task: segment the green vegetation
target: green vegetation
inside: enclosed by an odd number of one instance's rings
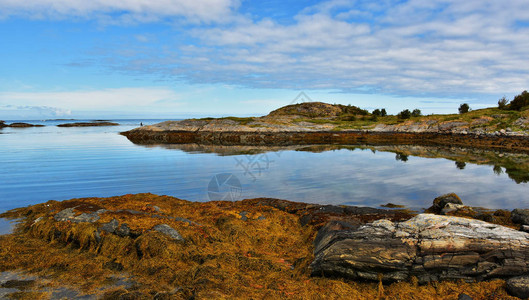
[[[498,102],[498,108],[504,110],[508,110],[521,111],[526,109],[529,105],[529,92],[525,91],[514,97],[514,99],[509,102],[506,98],[505,96],[499,99]]]
[[[514,99],[510,102],[509,107],[510,110],[514,110],[521,111],[522,109],[523,108],[529,105],[529,94],[527,91],[523,91],[522,93],[514,97]]]
[[[502,110],[506,109],[508,104],[509,100],[508,101],[504,95],[503,97],[498,100],[498,108]]]
[[[387,116],[387,113],[385,108],[381,108],[383,109],[377,109],[373,110],[372,115],[379,117],[382,117]]]
[[[422,113],[420,109],[415,109],[411,112],[411,116],[414,117],[418,117],[422,115]]]
[[[458,109],[460,114],[468,113],[470,109],[470,106],[466,103],[464,103],[460,105],[459,109]]]
[[[402,111],[397,115],[399,119],[409,119],[411,117],[411,113],[409,109],[406,109]]]
[[[228,117],[221,118],[221,120],[231,120],[237,122],[241,125],[246,125],[254,121],[255,119],[252,117],[230,117],[232,116]]]
[[[358,107],[350,105],[343,105],[339,104],[337,105],[342,111],[342,115],[369,115],[369,113],[367,110],[361,109]]]
[[[196,120],[208,121],[219,120],[231,120],[236,122],[240,124],[241,125],[246,125],[256,120],[255,119],[254,117],[236,117],[230,116],[228,117],[216,118],[212,117],[208,117],[197,119]]]

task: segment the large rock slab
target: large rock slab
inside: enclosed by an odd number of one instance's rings
[[[337,224],[330,224],[321,229],[315,243],[315,259],[311,265],[313,275],[338,276],[356,279],[378,280],[380,275],[384,281],[395,281],[408,280],[415,275],[421,283],[446,279],[482,280],[499,277],[510,277],[529,273],[529,234],[502,226],[492,224],[482,221],[464,218],[429,214],[421,214],[405,222],[392,222],[388,220],[379,220],[365,225],[346,228],[342,225],[338,231],[327,228]]]

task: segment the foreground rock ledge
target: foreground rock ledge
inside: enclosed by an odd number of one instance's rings
[[[448,279],[453,280],[462,279],[468,281],[510,277],[529,273],[529,234],[502,226],[476,220],[457,217],[441,216],[430,214],[421,214],[405,222],[392,222],[388,220],[379,220],[365,225],[349,228],[339,226],[341,230],[335,230],[337,224],[329,223],[321,229],[315,243],[315,259],[311,265],[312,275],[341,276],[353,279],[378,280],[380,275],[383,281],[399,281],[408,280],[415,275],[420,283]]]

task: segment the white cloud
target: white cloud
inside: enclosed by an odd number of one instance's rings
[[[24,105],[26,106],[14,105],[0,105],[0,112],[7,115],[14,113],[19,114],[33,114],[41,116],[49,116],[56,117],[71,116],[71,110],[54,107],[46,106],[30,106]]]
[[[190,20],[197,21],[220,21],[227,16],[239,5],[238,0],[138,0],[29,0],[25,1],[15,0],[0,0],[0,17],[6,17],[14,15],[35,18],[69,18],[73,17],[90,18],[95,18],[107,22],[112,22],[116,21],[125,22],[149,22],[156,21],[168,17],[184,17]]]
[[[348,92],[369,92],[416,96],[429,95],[459,96],[479,93],[491,95],[520,92],[529,86],[529,70],[526,65],[529,60],[529,27],[518,25],[528,20],[529,2],[524,0],[497,1],[493,0],[470,0],[466,1],[444,0],[421,1],[417,0],[402,1],[390,0],[380,3],[359,0],[354,2],[342,1],[328,1],[307,9],[293,18],[294,23],[285,25],[268,18],[253,20],[248,18],[223,26],[196,28],[191,33],[202,42],[192,46],[184,45],[161,59],[159,53],[142,53],[138,59],[117,57],[112,61],[104,61],[105,65],[122,70],[133,67],[135,72],[151,72],[199,83],[224,83],[255,88],[320,89],[336,89]],[[154,57],[155,64],[144,57]]]
[[[80,110],[107,110],[128,111],[131,109],[141,107],[148,107],[165,101],[173,106],[178,105],[178,101],[180,96],[170,89],[160,88],[120,88],[118,89],[111,89],[84,91],[52,92],[4,92],[0,93],[0,105],[15,107],[32,106],[36,107],[45,104],[50,107],[55,107],[63,111]]]

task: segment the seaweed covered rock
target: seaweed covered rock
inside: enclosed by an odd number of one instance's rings
[[[54,216],[54,219],[59,222],[70,221],[76,223],[83,223],[81,222],[94,223],[100,219],[99,213],[100,214],[106,211],[105,209],[101,209],[93,212],[84,212],[76,216],[75,207],[70,207],[72,208],[67,208],[61,211]]]
[[[383,286],[368,282],[356,282],[330,278],[310,278],[309,265],[313,257],[313,239],[318,227],[331,221],[325,230],[320,230],[321,246],[334,234],[345,231],[356,231],[363,225],[383,217],[398,222],[406,214],[374,209],[317,205],[274,199],[259,198],[233,202],[229,201],[191,202],[172,197],[149,194],[128,195],[107,198],[87,198],[43,203],[2,213],[0,217],[19,219],[20,223],[10,235],[0,235],[0,266],[5,270],[35,271],[44,278],[42,282],[37,281],[34,289],[18,293],[11,298],[35,299],[42,294],[42,298],[49,298],[50,287],[69,287],[87,294],[70,294],[50,298],[81,298],[88,294],[92,298],[177,299],[286,299],[290,298],[301,299],[335,298],[340,299],[429,299],[438,297],[441,290],[445,299],[457,299],[458,295],[466,293],[475,299],[509,299],[503,279],[470,283],[460,282],[438,282],[436,290],[419,286],[413,280]],[[96,222],[72,222],[71,218],[103,210]],[[176,241],[155,229],[175,234],[170,228],[175,229],[186,241]],[[122,237],[115,232],[128,223],[129,235]],[[300,221],[301,216],[313,216],[303,225]],[[57,221],[54,217],[63,211],[64,221]],[[398,223],[380,221],[379,223],[399,227]],[[243,220],[240,212],[244,212],[248,220]],[[40,288],[44,293],[35,294]]]
[[[179,241],[184,241],[184,239],[180,234],[178,231],[166,224],[161,224],[154,226],[152,229],[163,234],[174,240]]]
[[[436,213],[440,213],[445,207],[448,204],[464,205],[462,201],[458,195],[454,193],[450,193],[438,197],[433,200],[433,204],[429,209],[429,211]]]
[[[529,225],[529,209],[514,209],[511,213],[511,217],[513,222],[517,224],[528,225]]]
[[[311,265],[313,275],[338,276],[354,279],[377,280],[381,276],[383,281],[397,281],[408,280],[414,275],[421,283],[446,279],[461,279],[470,281],[501,277],[510,277],[529,273],[529,234],[502,226],[465,218],[422,214],[404,222],[392,222],[388,220],[379,220],[365,225],[349,228],[342,225],[343,230],[328,230],[318,237],[314,252],[315,258]]]

